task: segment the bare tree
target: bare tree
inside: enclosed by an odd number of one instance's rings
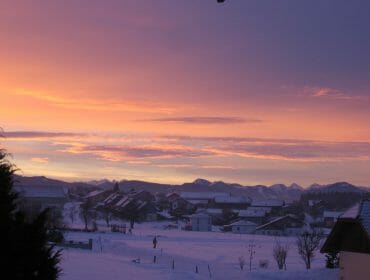
[[[249,261],[249,267],[251,272],[252,268],[252,263],[254,256],[256,252],[255,251],[255,246],[256,246],[253,241],[250,241],[248,245]]]
[[[320,242],[322,238],[322,234],[318,231],[313,229],[312,230],[306,231],[301,234],[297,237],[297,244],[298,252],[302,258],[305,263],[307,269],[311,269],[311,263],[313,259],[315,256],[315,252],[318,248],[320,246]]]
[[[287,244],[283,245],[278,238],[277,240],[276,238],[275,243],[273,249],[273,256],[275,260],[277,263],[279,270],[283,270],[282,269],[286,270],[286,259],[288,254],[289,248],[289,244]]]

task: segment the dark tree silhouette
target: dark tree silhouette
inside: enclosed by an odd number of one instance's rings
[[[120,192],[119,183],[117,182],[116,181],[113,187],[113,192]]]
[[[94,205],[91,200],[88,199],[80,205],[80,209],[81,209],[80,213],[85,225],[85,229],[87,232],[89,222],[93,219],[94,213],[93,209]]]
[[[0,152],[0,240],[1,244],[0,257],[2,261],[1,266],[1,275],[6,275],[7,279],[22,280],[20,279],[43,280],[49,280],[58,279],[60,272],[58,265],[60,261],[60,251],[56,251],[52,246],[48,244],[48,237],[49,231],[47,226],[48,210],[44,211],[31,220],[27,219],[25,213],[17,206],[17,199],[18,195],[13,189],[13,175],[16,170],[14,166],[9,162],[7,153],[1,149]]]

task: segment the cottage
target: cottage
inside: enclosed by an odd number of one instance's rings
[[[276,218],[267,223],[260,226],[256,228],[255,233],[258,234],[268,235],[289,236],[293,236],[298,234],[301,233],[304,223],[294,215],[288,214],[288,215],[281,217]]]
[[[339,253],[340,261],[340,279],[367,279],[370,274],[370,266],[368,265],[370,262],[370,200],[364,200],[347,211],[339,217],[321,249],[321,253],[328,253],[335,254]]]
[[[189,215],[188,217],[190,221],[191,230],[194,231],[211,231],[212,229],[212,219],[210,215],[203,213],[195,213],[197,214]]]
[[[235,233],[244,234],[248,234],[253,233],[256,228],[257,225],[254,223],[249,221],[239,220],[229,225],[231,228],[231,232]]]

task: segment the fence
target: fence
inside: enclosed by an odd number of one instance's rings
[[[83,249],[92,250],[93,243],[92,239],[89,239],[88,242],[78,241],[71,240],[67,241],[66,241],[62,243],[57,244],[57,246],[59,246],[69,248],[76,248]]]

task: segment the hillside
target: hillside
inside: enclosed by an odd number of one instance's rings
[[[336,192],[368,192],[369,190],[362,187],[358,187],[346,182],[340,182],[327,185],[321,185],[315,184],[306,189],[294,183],[289,186],[282,184],[276,184],[269,186],[260,185],[252,186],[243,186],[239,184],[232,184],[219,181],[215,182],[211,182],[204,179],[196,179],[195,181],[179,185],[163,184],[134,180],[123,180],[118,182],[121,190],[128,191],[132,189],[149,191],[153,193],[174,191],[179,192],[226,192],[235,195],[245,196],[255,200],[279,199],[288,202],[299,200],[302,193],[323,192],[321,193]],[[116,181],[103,180],[87,182],[66,182],[59,180],[51,179],[43,176],[29,177],[15,175],[15,185],[24,187],[31,186],[56,186],[64,188],[65,190],[72,189],[76,189],[82,192],[88,192],[97,189],[108,189],[113,187]]]

